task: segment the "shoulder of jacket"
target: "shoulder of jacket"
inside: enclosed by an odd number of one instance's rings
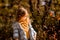
[[[13,22],[12,25],[13,28],[19,26],[18,22]]]

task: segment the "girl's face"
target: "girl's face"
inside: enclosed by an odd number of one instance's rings
[[[27,19],[29,17],[27,13],[22,17],[21,16],[20,20],[23,21]]]

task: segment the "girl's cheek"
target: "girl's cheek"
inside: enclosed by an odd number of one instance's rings
[[[23,18],[26,19],[26,17]]]
[[[25,20],[26,18],[27,17],[23,17],[22,20]]]

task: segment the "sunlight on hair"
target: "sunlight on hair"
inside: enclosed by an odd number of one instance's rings
[[[26,12],[24,13],[29,13],[26,11],[28,10],[23,7],[19,8],[24,11]]]

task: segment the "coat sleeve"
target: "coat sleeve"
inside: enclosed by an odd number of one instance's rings
[[[13,24],[12,26],[13,30],[13,37],[14,39],[19,37],[18,32],[17,24]]]
[[[30,25],[30,29],[31,35],[33,40],[36,40],[37,33],[33,28],[31,24]]]
[[[33,28],[31,28],[32,32],[32,37],[33,35],[34,40],[36,40],[37,33],[36,32]]]

